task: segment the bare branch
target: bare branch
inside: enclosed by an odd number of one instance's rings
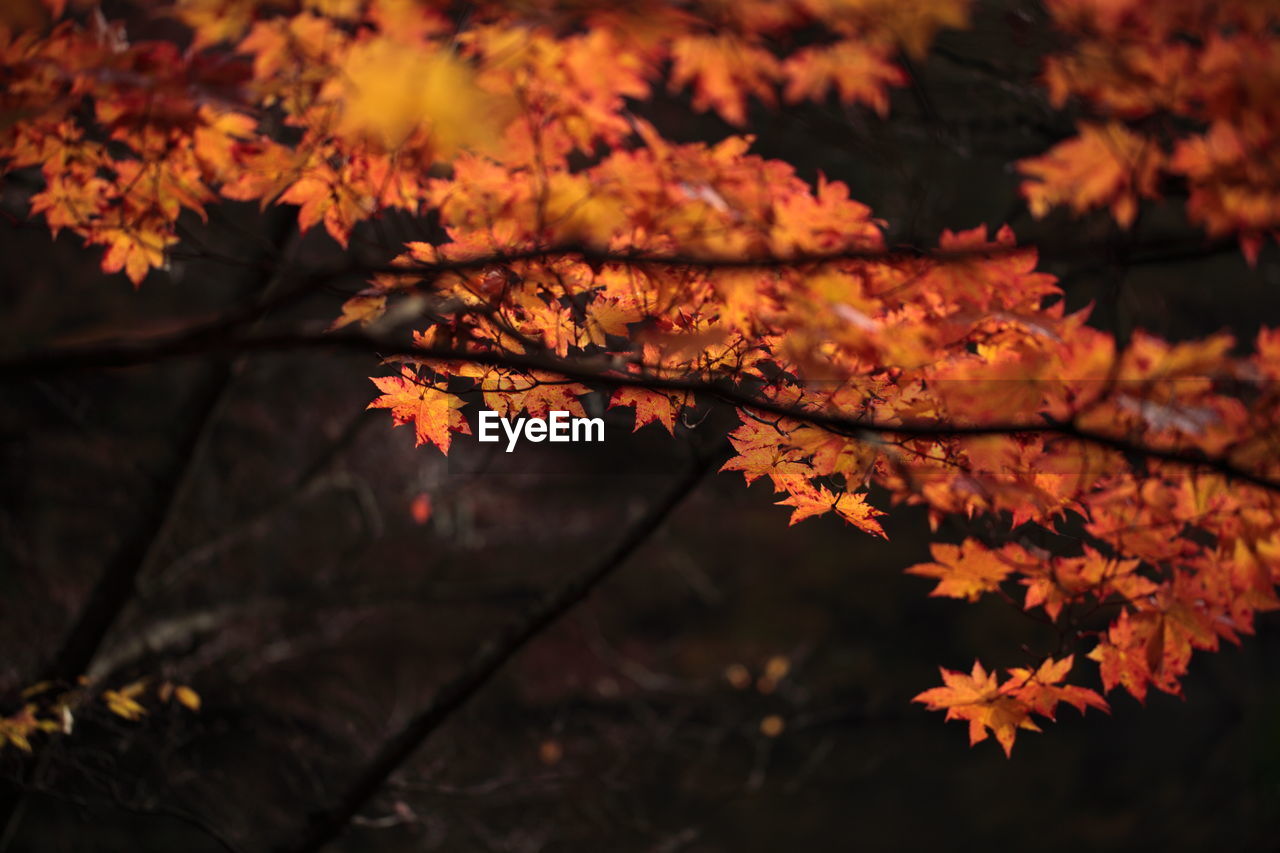
[[[87,670],[108,632],[134,597],[139,576],[153,559],[171,523],[175,511],[190,483],[202,450],[210,438],[212,425],[225,404],[234,376],[232,352],[226,352],[203,378],[185,414],[171,462],[145,502],[141,519],[132,533],[111,558],[85,598],[72,624],[45,669],[42,680],[72,683]],[[6,834],[14,832],[22,814],[23,790],[7,790],[0,799],[0,822]],[[279,216],[278,241],[283,247],[295,232],[290,218]],[[29,778],[37,764],[28,760],[22,773]],[[256,294],[260,287],[252,286],[247,289]]]
[[[298,841],[284,844],[280,849],[292,853],[313,853],[338,837],[359,812],[410,757],[416,749],[483,688],[521,650],[614,574],[662,525],[724,454],[724,444],[721,448],[693,465],[650,510],[634,523],[621,540],[594,565],[550,591],[525,618],[482,646],[460,673],[438,690],[428,705],[418,711],[407,724],[383,744],[336,802],[311,820]]]

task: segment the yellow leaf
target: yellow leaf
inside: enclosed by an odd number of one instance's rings
[[[174,698],[181,704],[193,711],[199,711],[201,704],[201,698],[198,693],[188,686],[177,686],[174,690]]]
[[[334,331],[355,323],[363,326],[367,326],[382,317],[386,309],[386,295],[372,291],[362,291],[346,301],[342,308],[342,315],[330,325],[329,331]]]
[[[483,147],[494,142],[501,127],[502,112],[500,101],[477,86],[472,69],[447,51],[431,52],[387,38],[371,38],[352,47],[342,65],[340,77],[342,116],[339,133],[371,138],[392,149],[404,143],[418,128],[427,128],[437,156],[448,159],[464,147]]]
[[[125,693],[132,688],[126,688],[120,691],[108,690],[103,692],[103,698],[111,712],[125,719],[133,721],[139,719],[146,714],[146,710],[130,696]]]

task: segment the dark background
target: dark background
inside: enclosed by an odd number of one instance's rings
[[[376,393],[366,377],[384,372],[373,358],[312,352],[12,379],[0,389],[0,691],[9,696],[29,683],[56,647],[93,578],[137,529],[159,486],[190,457],[190,469],[132,603],[92,670],[112,684],[147,675],[193,684],[205,701],[198,715],[162,706],[136,724],[88,707],[73,737],[55,739],[42,760],[41,783],[0,850],[171,850],[262,849],[290,837],[483,641],[530,609],[542,591],[593,562],[734,418],[720,411],[669,438],[655,425],[630,434],[626,415],[609,417],[606,446],[588,453],[525,443],[508,456],[460,436],[449,460],[364,407]],[[991,741],[969,749],[965,729],[909,701],[939,680],[936,667],[1024,666],[1047,639],[1035,622],[998,599],[972,604],[927,598],[930,583],[901,571],[928,556],[929,529],[920,511],[892,509],[884,542],[826,518],[791,527],[766,486],[712,473],[670,521],[599,593],[543,635],[425,746],[348,833],[342,850],[683,851],[814,849],[1264,850],[1280,843],[1280,622],[1271,614],[1242,648],[1195,656],[1183,699],[1154,694],[1144,707],[1117,691],[1111,716],[1066,712],[1042,734],[1021,733],[1011,760]],[[1070,307],[1095,303],[1094,322],[1124,338],[1138,327],[1176,340],[1231,329],[1246,343],[1260,325],[1280,322],[1280,266],[1271,247],[1251,270],[1232,247],[1209,241],[1181,218],[1178,196],[1148,207],[1131,233],[1118,232],[1106,217],[1029,219],[1011,163],[1070,135],[1073,115],[1051,110],[1034,84],[1039,56],[1052,42],[1034,5],[986,3],[968,33],[949,33],[896,98],[888,120],[835,104],[753,112],[758,151],[844,181],[888,223],[891,242],[932,245],[941,229],[1011,223],[1021,240],[1044,245],[1044,269],[1061,275]],[[273,214],[233,203],[186,225],[199,240],[135,292],[123,276],[102,277],[95,254],[20,217],[30,186],[21,174],[5,182],[0,234],[0,351],[12,353],[113,335],[163,331],[216,315],[265,286],[259,265],[277,233],[290,262],[339,265],[344,259],[323,233],[292,237]],[[733,130],[670,95],[636,107],[675,140],[717,139]],[[326,296],[268,319],[281,327],[323,329],[357,281],[341,281]],[[429,224],[392,216],[357,233],[355,256],[384,259],[397,234],[423,233]],[[756,676],[778,655],[790,669],[772,692],[732,686],[725,671],[737,664]],[[21,764],[12,748],[0,753],[0,772],[15,779]],[[410,503],[429,494],[431,519],[415,524]],[[761,734],[761,720],[776,714],[786,726],[776,738]],[[936,536],[955,542],[966,526],[951,521]]]

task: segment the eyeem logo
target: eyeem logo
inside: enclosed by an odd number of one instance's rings
[[[517,418],[514,422],[491,411],[481,411],[479,416],[478,441],[490,443],[499,442],[502,437],[498,433],[499,424],[507,440],[506,452],[512,452],[521,437],[536,443],[546,440],[552,442],[604,442],[604,422],[602,418],[572,417],[568,411],[549,411],[549,418]]]

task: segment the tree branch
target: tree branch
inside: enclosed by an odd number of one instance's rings
[[[735,406],[787,418],[853,437],[891,437],[933,439],[989,436],[1056,435],[1138,457],[1211,471],[1233,480],[1280,494],[1280,480],[1238,466],[1228,459],[1196,452],[1156,447],[1066,421],[1041,420],[965,425],[930,422],[885,423],[789,406],[758,397],[730,382],[696,378],[676,378],[616,372],[617,363],[599,357],[561,358],[545,353],[522,354],[441,347],[419,347],[394,339],[357,334],[284,333],[223,340],[200,339],[193,341],[177,336],[148,344],[71,348],[0,360],[0,377],[13,374],[29,375],[95,368],[125,367],[216,352],[263,352],[320,349],[444,361],[455,361],[502,368],[553,373],[570,380],[616,388],[626,387],[709,396]]]
[[[724,454],[722,450],[709,454],[690,468],[650,510],[634,523],[620,541],[593,566],[551,591],[523,620],[484,645],[458,675],[439,689],[431,701],[409,720],[407,724],[383,744],[333,805],[313,817],[299,839],[278,848],[289,853],[314,853],[341,835],[348,824],[408,759],[436,731],[485,686],[524,647],[594,591],[605,580],[616,572],[662,525]]]
[[[297,304],[337,280],[348,276],[369,277],[382,274],[431,279],[443,274],[473,271],[525,261],[573,257],[592,264],[615,264],[642,267],[685,267],[708,270],[759,269],[784,269],[852,261],[895,263],[924,259],[941,263],[959,263],[1035,250],[1041,261],[1078,262],[1100,251],[1110,255],[1116,246],[1106,240],[1079,243],[1002,245],[951,249],[928,249],[908,245],[881,249],[851,249],[825,253],[802,253],[785,256],[737,257],[710,257],[691,254],[660,254],[642,251],[606,251],[583,244],[570,243],[411,265],[374,265],[352,264],[326,270],[298,270],[276,264],[254,265],[263,275],[275,275],[282,284],[239,308],[166,337],[140,336],[112,342],[111,346],[142,345],[180,338],[193,344],[205,340],[213,342],[254,325],[266,315]],[[1133,264],[1158,264],[1209,257],[1239,248],[1235,238],[1208,240],[1201,235],[1171,235],[1157,236],[1130,247]],[[1073,270],[1062,277],[1061,282],[1097,271],[1107,263],[1091,263]],[[16,356],[0,363],[0,376],[9,371],[8,366],[25,358]]]
[[[956,263],[1035,251],[1042,260],[1077,261],[1083,256],[1114,249],[1113,240],[1095,240],[986,245],[945,249],[903,245],[871,249],[852,248],[826,252],[804,252],[792,254],[731,257],[688,253],[659,253],[643,250],[606,250],[586,244],[565,243],[465,258],[413,263],[408,265],[354,266],[341,270],[338,274],[391,274],[428,276],[442,273],[468,271],[506,264],[563,257],[575,257],[591,264],[613,264],[641,267],[688,267],[707,270],[782,269],[842,262],[898,263],[914,260],[929,260],[941,263]],[[1238,241],[1231,237],[1211,239],[1200,232],[1155,235],[1130,247],[1135,254],[1153,253],[1152,263],[1217,254],[1238,247]],[[333,277],[335,273],[311,273],[313,277]]]
[[[153,558],[196,468],[196,462],[209,439],[212,425],[226,400],[234,375],[232,352],[226,352],[203,379],[186,413],[171,463],[144,504],[142,516],[133,532],[111,558],[82,603],[72,625],[43,672],[41,680],[71,683],[86,671],[110,629],[135,594],[138,577]],[[6,834],[16,831],[16,824],[20,819],[23,790],[9,790],[0,800],[0,822]],[[276,228],[279,245],[283,246],[295,232],[290,217],[278,215]],[[24,777],[35,773],[38,763],[27,762],[23,770]],[[247,289],[256,293],[263,282],[259,281]]]
[[[234,373],[230,357],[238,353],[226,351],[198,392],[189,410],[184,431],[178,443],[173,463],[159,482],[142,520],[134,534],[116,554],[103,572],[83,605],[75,623],[43,675],[45,680],[70,681],[85,671],[108,631],[133,594],[138,576],[153,558],[156,548],[170,524],[173,513],[188,485],[217,415],[225,404]],[[278,243],[282,248],[294,232],[291,220],[278,216]],[[267,279],[267,296],[258,297],[257,302],[268,302],[272,279]],[[261,287],[250,287],[250,292],[257,292]]]

